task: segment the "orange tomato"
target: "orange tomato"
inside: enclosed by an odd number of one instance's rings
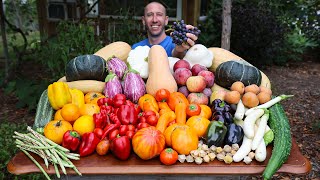
[[[86,94],[85,95],[84,97],[85,103],[97,104],[97,101],[101,98],[105,98],[105,97],[102,93],[96,92],[90,92]]]
[[[176,104],[181,103],[185,103],[187,106],[189,103],[189,101],[187,99],[182,93],[178,92],[175,92],[171,93],[169,98],[167,102],[169,107],[170,107],[170,109],[174,111],[175,109]]]
[[[64,120],[71,122],[75,121],[76,119],[80,117],[80,112],[78,106],[74,104],[68,103],[70,104],[66,104],[62,107],[61,111],[61,115]]]
[[[61,115],[61,109],[60,109],[56,111],[54,116],[54,120],[64,120],[62,116]]]
[[[162,89],[164,88],[157,90],[157,93],[156,91],[155,97],[158,102],[165,102],[169,99],[170,95],[170,92],[166,89]]]
[[[100,111],[100,109],[98,105],[94,104],[85,104],[81,106],[79,112],[80,110],[80,115],[88,115],[92,116],[93,114],[101,112]]]
[[[168,165],[170,165],[175,164],[178,159],[178,153],[174,150],[171,148],[167,148],[163,150],[160,154],[160,160],[163,164]]]

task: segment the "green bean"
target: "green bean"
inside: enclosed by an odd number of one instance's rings
[[[38,162],[26,151],[22,149],[20,150],[23,151],[36,165],[42,172],[48,180],[50,180],[50,178],[46,172]]]

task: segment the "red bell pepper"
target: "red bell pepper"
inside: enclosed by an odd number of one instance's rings
[[[93,114],[93,119],[95,124],[95,128],[100,128],[102,129],[108,124],[107,121],[108,116],[107,115],[104,111],[99,112],[101,113],[97,113]]]
[[[99,107],[103,105],[110,106],[114,105],[113,104],[113,99],[108,97],[104,98],[102,98],[98,99],[97,104]]]
[[[76,151],[78,148],[80,144],[80,135],[77,131],[69,130],[64,133],[63,138],[62,146],[72,151]]]
[[[119,135],[112,141],[111,146],[111,150],[114,155],[119,159],[122,160],[126,160],[130,157],[131,151],[131,144],[130,140],[128,136],[119,136]]]
[[[133,106],[127,105],[121,105],[117,113],[118,118],[120,121],[122,125],[127,125],[131,124],[136,125],[138,121],[138,114]]]
[[[126,100],[126,104],[134,107],[135,109],[137,114],[139,115],[141,111],[141,107],[137,104],[136,104],[129,100]]]
[[[126,104],[126,96],[123,94],[116,94],[113,98],[113,106],[117,108],[121,106],[122,105]]]
[[[100,139],[92,132],[88,133],[86,133],[82,135],[82,141],[79,148],[79,153],[81,157],[90,155],[91,154],[95,151],[96,147],[100,141]]]

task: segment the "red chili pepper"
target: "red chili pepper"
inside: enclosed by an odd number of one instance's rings
[[[114,155],[119,159],[122,160],[126,160],[130,157],[131,151],[131,144],[130,140],[128,136],[119,136],[119,135],[112,141],[111,146],[111,150]]]
[[[112,98],[105,97],[107,98],[102,98],[98,99],[97,104],[99,107],[103,105],[109,106],[107,105],[112,106],[113,105],[112,100],[113,102]]]
[[[80,135],[77,131],[69,130],[64,133],[63,138],[62,146],[72,151],[76,151],[77,149],[80,144]]]
[[[122,105],[126,104],[126,96],[123,94],[116,94],[113,98],[113,106],[116,107],[116,108],[121,106]]]
[[[126,125],[131,124],[136,125],[138,120],[138,115],[136,111],[133,106],[127,105],[121,105],[118,111],[117,115],[119,120],[120,120],[121,124]]]
[[[117,129],[119,126],[116,124],[111,124],[107,125],[104,129],[104,132],[101,138],[101,140],[107,137],[109,133],[115,129]]]
[[[120,127],[121,123],[117,115],[113,113],[112,112],[109,116],[112,123],[119,125],[117,126]]]
[[[91,154],[95,151],[97,145],[100,141],[100,139],[92,132],[88,133],[86,133],[82,135],[82,141],[79,148],[79,153],[81,157],[90,155]]]
[[[100,107],[100,111],[103,111],[107,114],[109,114],[113,112],[114,110],[114,108],[112,106],[108,105],[103,105],[101,106]]]
[[[103,111],[99,112],[101,113],[97,113],[93,114],[93,119],[95,124],[95,128],[99,128],[103,129],[107,124],[107,114]]]

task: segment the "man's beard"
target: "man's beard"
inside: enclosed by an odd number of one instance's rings
[[[149,35],[154,38],[159,37],[162,33],[165,27],[163,25],[161,31],[158,32],[160,33],[154,34],[150,31],[148,26],[146,24],[145,27]]]

